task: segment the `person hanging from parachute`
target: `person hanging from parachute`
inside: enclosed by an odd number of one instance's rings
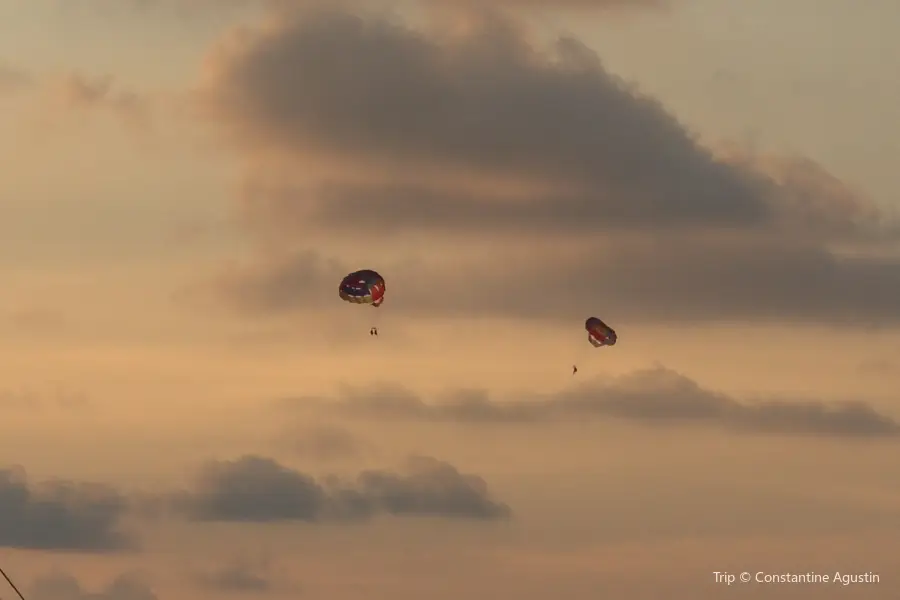
[[[339,286],[339,297],[345,301],[356,304],[367,304],[376,308],[380,307],[384,300],[386,287],[384,278],[374,270],[365,269],[351,273],[344,277]],[[372,326],[369,333],[370,336],[378,336],[378,327]]]
[[[617,333],[600,319],[596,317],[590,317],[585,322],[585,328],[588,334],[588,341],[595,347],[614,346],[617,341]],[[577,366],[573,365],[573,377],[578,371]]]

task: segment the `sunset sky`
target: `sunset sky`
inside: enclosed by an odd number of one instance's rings
[[[900,39],[900,4],[892,0],[439,0],[327,2],[308,0],[0,0],[0,415],[0,564],[30,600],[199,600],[229,597],[334,600],[650,600],[900,598]],[[715,585],[714,572],[879,573],[877,585]],[[346,272],[376,268],[388,282],[385,304],[377,310],[340,301],[336,287]],[[583,331],[588,316],[599,316],[619,332],[616,347],[594,349]]]

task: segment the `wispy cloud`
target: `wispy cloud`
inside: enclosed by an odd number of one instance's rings
[[[138,577],[130,574],[120,575],[99,590],[93,591],[87,588],[74,576],[64,572],[52,572],[37,578],[31,587],[31,591],[27,597],[37,600],[158,600],[158,596],[148,584]]]
[[[331,4],[315,0],[93,0],[88,8],[100,14],[112,15],[121,14],[126,11],[142,15],[150,13],[167,13],[185,17],[196,17],[213,12],[221,13],[224,8],[228,10],[261,8],[265,9],[286,10]],[[657,9],[669,7],[673,0],[496,0],[492,2],[481,0],[416,0],[421,6],[461,5],[465,7],[518,8],[573,8],[599,10],[622,9]],[[378,4],[380,0],[342,0],[341,4],[352,6],[366,5],[370,6]],[[390,1],[382,0],[380,4],[390,6]]]
[[[16,91],[33,85],[34,81],[31,75],[25,71],[11,65],[0,59],[0,93]]]
[[[288,427],[279,438],[279,442],[300,457],[313,459],[320,462],[352,458],[359,458],[371,453],[373,449],[370,443],[344,428],[330,425],[322,425],[311,427]]]
[[[53,81],[51,86],[55,99],[71,110],[80,111],[107,110],[132,124],[139,125],[147,125],[151,117],[151,111],[148,98],[135,91],[124,87],[112,76],[88,76],[77,73],[70,73],[61,79]]]
[[[92,405],[90,398],[82,392],[74,391],[61,386],[48,389],[6,389],[0,388],[0,407],[4,410],[20,410],[35,411],[56,410],[70,412],[83,412],[90,409]]]
[[[271,561],[266,557],[259,557],[253,558],[241,555],[214,568],[195,573],[192,579],[200,588],[221,593],[256,594],[263,594],[272,591],[276,586],[271,569]]]
[[[726,394],[708,389],[682,374],[663,367],[656,367],[575,387],[555,394],[516,400],[494,400],[485,390],[448,392],[449,399],[429,403],[401,386],[383,386],[378,389],[348,390],[346,395],[317,406],[340,411],[343,415],[380,419],[492,424],[538,423],[552,421],[583,421],[591,419],[617,419],[655,425],[715,427],[734,431],[761,434],[806,435],[857,438],[892,438],[900,436],[900,423],[862,401],[832,403],[810,400],[775,398],[752,401],[740,401]],[[308,406],[308,399],[283,401],[288,406]]]

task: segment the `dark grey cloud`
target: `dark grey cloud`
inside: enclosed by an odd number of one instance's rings
[[[260,33],[241,49],[219,59],[216,82],[205,99],[212,113],[250,145],[301,153],[316,152],[408,171],[422,168],[455,169],[557,184],[552,192],[536,193],[514,204],[491,202],[490,195],[468,196],[455,189],[432,189],[395,183],[374,189],[340,184],[282,197],[281,211],[301,204],[328,224],[456,229],[602,229],[611,227],[714,225],[732,227],[764,226],[785,218],[796,226],[829,225],[838,211],[845,229],[878,217],[866,203],[829,178],[827,187],[807,161],[797,161],[777,180],[744,159],[718,159],[657,101],[605,70],[598,56],[576,39],[562,37],[548,50],[531,43],[513,22],[493,14],[481,17],[465,36],[434,35],[389,21],[335,10],[292,14],[277,28]]]
[[[77,578],[67,573],[59,572],[53,572],[40,577],[33,584],[30,593],[25,597],[31,600],[158,600],[158,596],[148,584],[138,577],[130,574],[120,575],[98,591],[91,591],[83,587]]]
[[[369,470],[361,472],[353,482],[331,477],[319,480],[310,475],[282,465],[270,458],[248,455],[233,461],[210,462],[202,470],[193,490],[172,495],[168,501],[176,511],[198,521],[256,522],[350,520],[364,519],[383,514],[399,517],[424,516],[491,520],[510,516],[509,507],[492,499],[484,481],[476,476],[461,473],[451,465],[432,458],[415,457],[403,472]]]
[[[327,510],[329,497],[326,490],[311,476],[284,466],[271,459],[257,456],[245,456],[233,461],[214,461],[205,465],[199,474],[193,491],[187,492],[173,498],[174,504],[193,519],[213,521],[247,521],[256,522],[290,520],[315,521]]]
[[[900,259],[884,247],[898,238],[896,220],[813,162],[803,158],[777,159],[732,152],[720,156],[703,146],[661,104],[605,70],[598,57],[576,40],[562,38],[548,51],[533,44],[513,22],[493,14],[482,18],[462,36],[416,30],[399,23],[334,10],[286,14],[279,26],[245,37],[242,46],[215,57],[205,107],[259,161],[273,151],[295,160],[293,172],[302,171],[309,155],[328,156],[353,172],[358,165],[377,166],[388,180],[372,184],[353,177],[301,186],[269,175],[245,190],[244,204],[250,222],[265,222],[284,239],[300,240],[311,230],[332,232],[344,242],[374,235],[379,245],[404,232],[461,234],[493,248],[489,259],[468,263],[461,258],[453,268],[431,266],[425,254],[419,263],[377,265],[390,282],[390,307],[404,314],[495,315],[580,320],[596,311],[596,298],[603,297],[604,315],[613,320],[712,321],[763,319],[778,322],[897,324],[900,320]],[[228,300],[257,313],[274,313],[334,303],[335,280],[359,265],[342,265],[310,252],[265,256],[257,265],[227,273],[217,288]],[[488,185],[483,178],[520,182],[513,200]],[[524,241],[542,240],[541,250],[520,247]],[[569,247],[555,249],[562,236]]]
[[[290,151],[315,151],[361,161],[392,162],[412,168],[448,166],[511,176],[536,175],[583,189],[580,195],[547,198],[564,220],[580,216],[603,222],[648,218],[670,222],[711,222],[738,226],[766,221],[770,211],[758,189],[763,181],[715,160],[655,99],[643,96],[603,69],[597,56],[574,39],[561,39],[547,54],[529,44],[512,23],[495,15],[484,18],[474,32],[464,37],[441,40],[397,24],[338,11],[321,11],[288,18],[280,29],[259,36],[239,54],[221,62],[218,81],[208,98],[210,109],[245,140]],[[547,216],[547,207],[539,202],[529,209],[535,219]],[[429,204],[445,205],[447,199],[433,196]],[[397,214],[407,201],[389,209]],[[341,212],[352,220],[352,209]]]
[[[317,225],[342,234],[375,230],[387,235],[409,232],[444,233],[485,236],[537,235],[544,236],[587,236],[620,232],[657,233],[661,230],[706,231],[713,229],[787,235],[820,241],[890,242],[898,239],[898,221],[829,175],[821,166],[803,159],[783,159],[776,161],[779,182],[764,174],[722,162],[721,166],[756,184],[758,207],[767,214],[758,218],[737,214],[728,192],[713,191],[718,200],[715,208],[690,201],[681,202],[666,193],[642,196],[646,202],[624,194],[599,192],[595,185],[587,189],[537,189],[502,198],[491,192],[456,188],[444,182],[431,184],[401,182],[373,183],[324,182],[302,186],[273,182],[248,186],[243,193],[242,215],[253,224],[261,224],[268,233],[284,234]],[[709,188],[710,183],[697,182]]]
[[[549,250],[539,259],[512,249],[504,254],[500,247],[486,260],[471,263],[462,258],[451,267],[422,261],[373,264],[388,281],[389,291],[384,310],[410,316],[491,316],[554,319],[571,323],[575,334],[587,316],[598,312],[598,298],[602,298],[602,318],[618,329],[630,322],[708,322],[761,321],[839,325],[897,325],[900,321],[900,262],[889,258],[841,257],[813,244],[799,244],[776,238],[763,242],[754,237],[697,235],[613,241],[573,254]],[[324,258],[308,250],[264,260],[230,270],[216,280],[213,292],[230,306],[252,315],[280,314],[339,305],[335,287],[345,273],[360,267]]]
[[[656,367],[605,381],[595,382],[553,395],[519,400],[495,400],[485,391],[456,392],[443,402],[428,403],[404,388],[386,386],[380,389],[349,393],[332,406],[344,414],[391,420],[402,419],[467,423],[535,423],[592,419],[617,419],[659,425],[689,425],[715,427],[750,433],[827,436],[855,438],[891,438],[900,436],[900,423],[861,401],[832,403],[774,398],[744,403],[725,394],[706,389],[684,375],[662,367]]]
[[[59,480],[30,485],[23,469],[2,469],[0,473],[0,546],[31,549],[90,551],[104,551],[128,548],[131,540],[120,529],[120,521],[129,506],[126,499],[113,489],[102,485]]]

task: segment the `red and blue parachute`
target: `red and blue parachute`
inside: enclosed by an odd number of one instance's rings
[[[596,347],[609,346],[615,345],[617,341],[617,333],[600,319],[596,317],[589,317],[585,323],[585,328],[588,333],[588,339],[591,344]]]
[[[615,345],[617,341],[617,333],[600,319],[596,317],[589,317],[585,322],[585,329],[588,334],[588,340],[592,346],[596,348]],[[572,375],[577,374],[578,370],[577,366],[573,365]]]
[[[339,286],[339,297],[348,302],[358,304],[368,304],[374,307],[378,307],[383,303],[386,289],[385,280],[380,274],[373,270],[367,269],[353,272],[344,277]]]

